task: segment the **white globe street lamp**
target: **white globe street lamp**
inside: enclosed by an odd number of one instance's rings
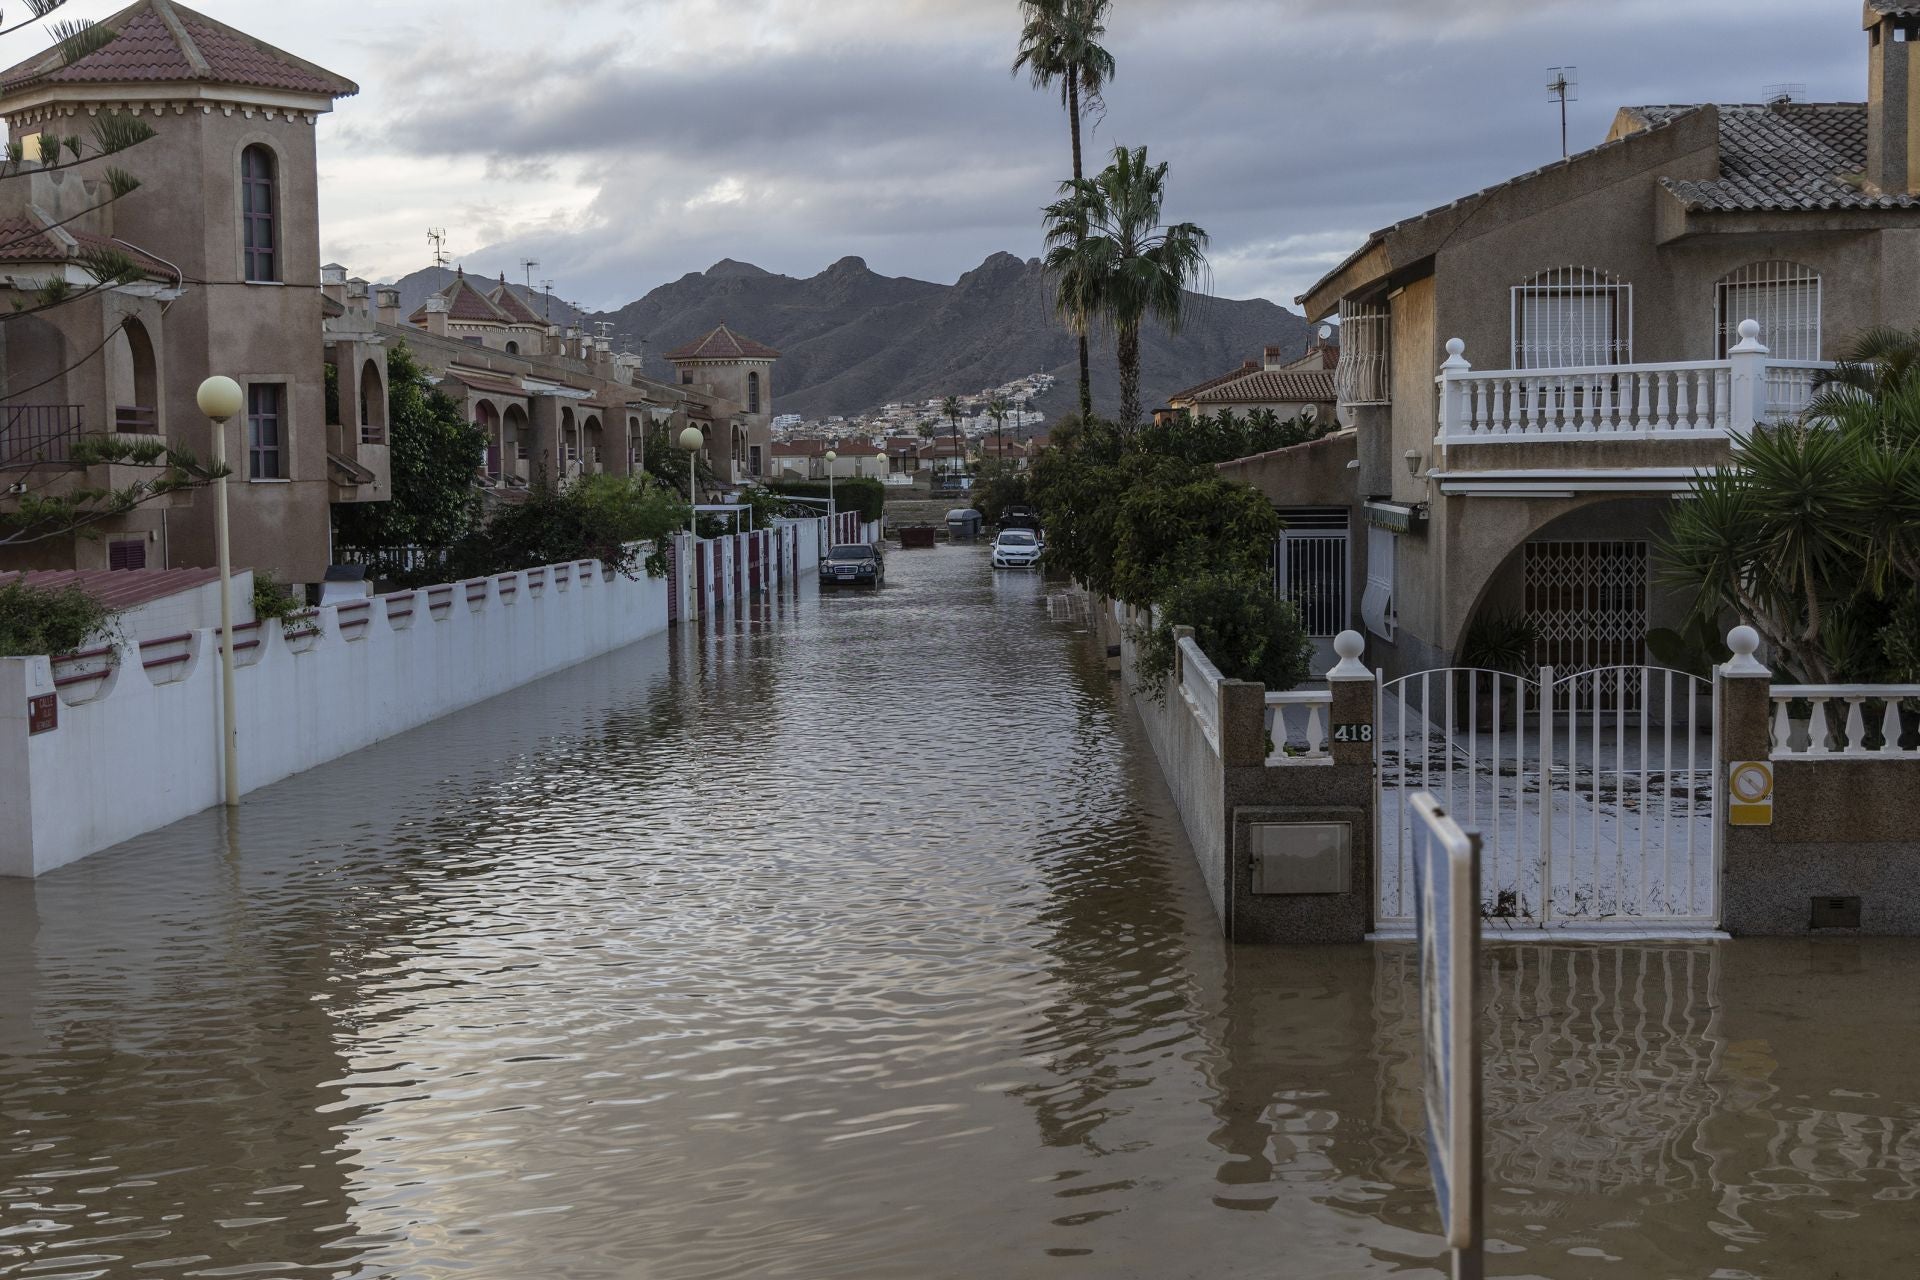
[[[697,537],[696,516],[693,509],[697,504],[697,454],[704,444],[704,434],[696,427],[689,426],[680,433],[678,440],[679,447],[688,452],[690,481],[689,494],[690,507],[689,532]]]
[[[235,698],[235,667],[232,618],[230,541],[226,467],[226,423],[243,412],[246,398],[240,384],[224,375],[207,378],[197,390],[197,404],[212,424],[212,463],[218,475],[216,482],[216,536],[220,591],[224,800],[228,807],[238,806],[240,795],[237,768],[237,736]]]
[[[830,541],[834,531],[834,518],[837,514],[837,508],[834,498],[835,465],[838,459],[836,450],[829,449],[824,456],[827,467],[829,483],[829,501]]]

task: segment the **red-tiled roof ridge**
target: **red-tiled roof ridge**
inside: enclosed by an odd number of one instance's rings
[[[61,237],[70,238],[79,248],[126,254],[147,275],[158,280],[177,282],[181,274],[171,265],[127,242],[70,226],[50,230],[38,220],[16,216],[0,216],[0,262],[19,263],[65,263],[74,257]]]
[[[486,297],[514,323],[538,325],[545,328],[545,321],[527,305],[525,301],[509,285],[502,274],[498,286]]]
[[[217,581],[220,576],[216,568],[183,568],[128,570],[52,570],[0,571],[0,587],[24,580],[29,586],[45,589],[79,588],[104,605],[117,610],[133,608]]]
[[[435,295],[448,301],[448,319],[474,323],[511,324],[512,320],[503,310],[484,295],[465,277],[463,268],[457,271],[455,278]],[[409,318],[410,323],[422,321],[428,313],[424,302]]]
[[[703,338],[669,352],[664,358],[670,361],[720,360],[737,359],[778,359],[780,352],[754,340],[735,335],[724,322]]]
[[[357,95],[360,87],[352,81],[171,0],[140,0],[96,24],[115,33],[103,47],[67,65],[57,46],[0,73],[0,92],[37,84],[204,82],[296,92],[333,98]]]

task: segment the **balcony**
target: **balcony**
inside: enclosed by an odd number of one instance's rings
[[[81,405],[20,405],[0,407],[0,468],[20,468],[49,464],[64,466],[71,462],[72,446],[83,432],[83,415]]]
[[[346,504],[386,501],[391,498],[391,457],[384,430],[377,427],[329,423],[327,429],[329,499],[331,503]]]
[[[1474,371],[1458,338],[1451,341],[1439,379],[1438,479],[1443,493],[1497,492],[1535,486],[1546,476],[1555,490],[1680,491],[1695,475],[1724,461],[1730,442],[1761,424],[1796,420],[1812,402],[1817,374],[1834,366],[1825,362],[1775,360],[1761,343],[1758,323],[1749,320],[1740,327],[1742,340],[1724,360],[1526,370]]]
[[[115,432],[120,434],[159,435],[158,410],[154,407],[121,405],[115,408]]]

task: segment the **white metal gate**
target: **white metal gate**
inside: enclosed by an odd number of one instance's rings
[[[1376,921],[1385,928],[1410,923],[1414,913],[1408,798],[1421,791],[1432,792],[1465,829],[1481,834],[1483,915],[1521,925],[1714,928],[1719,916],[1713,683],[1681,672],[1637,666],[1600,668],[1559,675],[1549,666],[1535,678],[1470,669],[1430,670],[1379,684],[1376,743],[1379,810]]]
[[[1286,525],[1274,548],[1274,582],[1276,594],[1294,604],[1315,650],[1313,674],[1321,677],[1337,660],[1331,641],[1353,624],[1350,608],[1351,566],[1347,509],[1343,508],[1281,509]]]

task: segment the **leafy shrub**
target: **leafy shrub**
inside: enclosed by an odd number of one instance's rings
[[[305,609],[305,602],[298,598],[269,571],[256,570],[253,578],[252,605],[255,619],[261,621],[276,619],[283,621]]]
[[[1032,503],[1030,477],[1026,472],[1006,463],[993,461],[982,465],[972,491],[973,507],[980,511],[987,524],[997,526],[1009,506]]]
[[[77,586],[51,588],[30,586],[23,577],[17,576],[0,588],[0,656],[15,657],[65,654],[113,640],[116,613]]]
[[[449,562],[454,577],[479,577],[583,559],[597,559],[627,577],[665,576],[667,570],[665,538],[686,527],[689,509],[683,497],[647,479],[597,474],[561,491],[537,488],[522,502],[501,505],[486,522],[452,546]]]
[[[866,477],[833,480],[831,496],[840,512],[859,511],[862,522],[878,522],[884,518],[886,488],[878,479]],[[774,493],[817,498],[829,498],[829,486],[826,480],[773,481],[770,487]]]
[[[1225,678],[1261,683],[1272,693],[1291,690],[1310,675],[1313,646],[1295,607],[1275,595],[1269,582],[1257,577],[1210,574],[1174,586],[1156,612],[1154,625],[1136,628],[1133,637],[1137,647],[1136,667],[1144,691],[1163,699],[1175,660],[1174,626],[1192,627],[1196,642]]]
[[[1459,666],[1516,675],[1526,674],[1531,661],[1537,631],[1533,622],[1523,613],[1511,611],[1481,613],[1469,629],[1462,643],[1458,659]]]

